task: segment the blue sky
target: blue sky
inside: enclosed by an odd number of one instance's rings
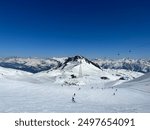
[[[116,58],[120,57],[145,58],[150,58],[150,2],[147,0],[78,0],[12,0],[5,0],[0,2],[0,57],[13,56],[21,56],[25,57],[30,56],[44,57],[63,56],[70,56],[80,54],[91,58],[102,57]],[[117,55],[119,52],[120,56]]]

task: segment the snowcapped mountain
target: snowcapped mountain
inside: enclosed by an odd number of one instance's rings
[[[75,56],[73,57],[69,57],[55,58],[57,57],[51,58],[24,58],[14,57],[4,58],[0,58],[0,65],[1,67],[17,69],[29,72],[36,73],[43,71],[52,69],[56,69],[63,66],[64,68],[67,63],[68,62],[72,61],[72,63],[74,63],[78,61],[78,65],[80,61],[79,60],[84,58],[87,63],[90,63],[99,68],[104,69],[121,69],[128,70],[132,71],[145,73],[150,72],[150,60],[146,60],[140,59],[136,60],[132,59],[120,59],[116,60],[106,59],[100,59],[90,60],[82,56]]]
[[[73,86],[71,85],[77,86],[91,84],[99,84],[103,85],[106,83],[110,83],[111,81],[111,85],[119,84],[133,79],[143,75],[142,73],[132,71],[122,70],[104,69],[103,69],[97,64],[93,62],[82,56],[76,56],[74,57],[68,57],[65,61],[59,68],[51,70],[41,72],[37,74],[36,73],[36,77],[40,79],[40,80],[45,78],[43,77],[47,77],[57,84],[66,85]]]
[[[57,84],[66,85],[73,86],[71,85],[77,86],[91,84],[95,83],[104,85],[107,84],[106,86],[112,86],[126,82],[134,79],[143,75],[143,73],[127,70],[129,69],[121,69],[117,68],[117,69],[112,68],[110,69],[106,69],[102,64],[101,67],[96,63],[98,62],[94,62],[82,56],[77,55],[77,56],[72,57],[58,58],[49,59],[29,58],[20,58],[16,57],[0,59],[0,66],[5,67],[4,69],[9,68],[13,68],[11,69],[8,69],[8,73],[5,73],[2,71],[4,75],[10,74],[9,73],[10,70],[12,71],[13,70],[14,75],[17,75],[14,77],[19,77],[25,80],[25,79],[29,79],[33,81],[45,82],[50,81]],[[33,73],[31,77],[26,75],[25,71],[27,72],[34,73],[34,76]],[[19,71],[22,73],[24,70],[24,74],[25,72],[25,75],[20,76],[22,75],[18,74],[19,70],[23,70],[23,71]],[[122,61],[118,62],[116,62],[115,66],[119,65],[119,67],[121,62],[122,64]],[[8,75],[8,79],[13,79],[12,77]],[[110,61],[109,64],[110,66]]]
[[[36,73],[42,71],[51,69],[60,67],[61,65],[61,63],[60,62],[53,59],[47,59],[31,58],[23,58],[15,57],[12,57],[8,58],[1,58],[0,61],[0,65],[1,67],[10,68],[21,70],[29,72]]]
[[[102,67],[82,56],[74,56],[76,57],[71,57],[60,59],[59,58],[59,62],[53,59],[53,60],[44,61],[44,66],[51,65],[52,63],[56,66],[48,70],[43,71],[36,73],[32,73],[16,69],[0,67],[0,96],[1,94],[0,103],[0,112],[106,112],[150,112],[150,75],[149,73],[145,74],[140,72],[132,71],[125,69],[105,69]],[[17,63],[21,65],[24,64],[29,67],[30,66],[38,67],[42,63],[43,59],[25,58],[11,58],[9,59],[1,59],[1,61],[5,61],[7,63],[13,64]],[[71,99],[74,94],[76,95],[75,98],[76,103],[72,103]]]
[[[101,80],[95,71],[99,70],[100,74],[104,74],[102,70],[90,64],[86,63],[84,59],[83,59],[82,65],[92,68],[95,75],[89,76],[85,76],[77,78],[71,78],[70,75],[72,72],[67,76],[68,70],[68,66],[54,70],[49,71],[45,71],[34,74],[26,72],[19,70],[11,69],[0,67],[0,93],[1,97],[0,108],[0,112],[32,112],[45,112],[72,112],[103,112],[107,112],[111,113],[118,112],[124,113],[135,112],[150,112],[150,96],[149,92],[150,88],[149,89],[150,83],[150,73],[143,76],[128,82],[124,83],[120,85],[116,85],[117,80]],[[71,84],[69,85],[59,84],[59,81],[63,81],[63,80],[69,83],[77,81],[78,85]],[[75,92],[75,99],[76,103],[72,103],[71,98]],[[64,74],[64,78],[60,76],[62,76],[62,70],[66,71]],[[114,72],[108,72],[114,74],[119,72]],[[85,83],[87,84],[81,84],[81,81]],[[133,74],[132,71],[127,73]],[[120,70],[121,74],[124,72]],[[91,74],[91,71],[87,72]],[[66,64],[69,65],[69,62]],[[74,67],[71,69],[74,70]]]
[[[139,72],[145,73],[150,72],[150,60],[146,60],[140,59],[136,60],[132,59],[120,59],[116,60],[106,59],[96,59],[94,60],[93,61],[93,62],[98,64],[100,66],[105,69],[122,69],[134,71]]]
[[[67,58],[64,63],[63,66],[64,69],[66,67],[69,62],[69,64],[73,63],[74,65],[74,63],[78,65],[79,64],[84,62],[92,65],[100,69],[101,69],[99,65],[93,62],[82,56],[77,56],[79,55],[76,56]]]

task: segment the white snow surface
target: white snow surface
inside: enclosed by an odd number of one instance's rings
[[[63,66],[56,69],[51,69],[47,71],[43,71],[35,74],[19,70],[11,69],[0,67],[0,112],[8,113],[11,112],[29,112],[27,113],[35,112],[39,113],[44,112],[59,113],[66,112],[64,113],[81,112],[87,113],[91,112],[94,113],[98,112],[103,113],[105,112],[114,113],[124,112],[122,113],[131,112],[140,112],[144,113],[146,112],[150,112],[150,73],[144,75],[144,74],[139,72],[131,71],[124,69],[102,69],[97,67],[83,58],[77,57],[78,58],[68,62]],[[38,62],[33,60],[29,65],[36,65]],[[71,99],[74,94],[76,103],[73,103]],[[59,59],[60,61],[65,63],[65,59]],[[21,59],[18,61],[21,62]]]
[[[150,74],[142,75],[144,74],[132,71],[122,70],[104,69],[100,69],[87,62],[83,59],[81,63],[68,63],[64,68],[60,68],[55,70],[44,71],[39,73],[34,74],[18,70],[0,67],[0,112],[8,113],[11,112],[29,112],[40,112],[62,113],[83,112],[87,113],[91,112],[94,113],[98,112],[102,113],[106,112],[111,113],[115,113],[124,112],[122,113],[131,112],[150,112]],[[72,103],[71,99],[75,92],[75,99],[76,103]],[[118,80],[122,77],[127,77],[127,80]],[[79,75],[80,68],[82,68],[82,76]],[[77,78],[71,78],[71,75],[75,75]],[[107,77],[107,80],[101,79],[101,77]]]

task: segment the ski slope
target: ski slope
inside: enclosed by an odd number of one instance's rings
[[[78,70],[78,65],[73,67],[71,65],[67,66],[63,70],[61,69],[50,71],[46,71],[35,74],[13,69],[9,69],[0,67],[0,112],[8,113],[17,112],[49,112],[56,113],[56,112],[60,113],[64,112],[68,113],[75,112],[95,112],[93,113],[100,112],[107,112],[111,113],[122,112],[124,113],[129,112],[150,112],[150,95],[149,90],[150,82],[150,78],[149,74],[143,76],[125,83],[119,83],[119,85],[114,85],[118,83],[118,79],[117,81],[112,74],[117,73],[114,71],[110,73],[110,70],[106,71],[102,70],[95,70],[91,64],[87,64],[83,62],[84,67],[83,72],[83,77],[78,77],[75,79],[70,79],[70,73],[73,74],[77,73],[76,70]],[[67,85],[63,84],[65,80],[75,81],[79,84],[76,85]],[[106,75],[111,79],[107,81],[99,79],[99,75],[100,76],[104,74],[110,74]],[[76,103],[72,103],[71,99],[74,93],[76,94],[75,99]],[[86,68],[91,67],[89,71]],[[92,75],[88,76],[87,77],[87,73]],[[84,76],[84,68],[86,73]],[[120,71],[125,74],[121,69]],[[127,72],[131,74],[133,72]]]

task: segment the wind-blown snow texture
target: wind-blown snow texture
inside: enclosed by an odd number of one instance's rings
[[[62,58],[45,59],[29,58],[15,58],[1,59],[1,63],[14,63],[13,67],[8,68],[8,66],[4,67],[0,67],[0,112],[150,112],[150,73],[140,73],[144,71],[137,72],[133,70],[120,68],[108,68],[101,66],[101,62],[93,62],[81,56],[74,56],[76,57]],[[23,64],[29,67],[33,66],[39,71],[32,73],[29,71],[22,69]],[[38,67],[46,66],[50,66],[53,64],[54,66],[48,69],[38,70]],[[71,99],[75,92],[75,99],[76,103],[72,103]],[[15,66],[15,62],[21,65],[19,68]],[[147,67],[148,60],[146,64],[142,65]],[[116,64],[121,64],[117,60]],[[10,69],[15,67],[15,69]]]

